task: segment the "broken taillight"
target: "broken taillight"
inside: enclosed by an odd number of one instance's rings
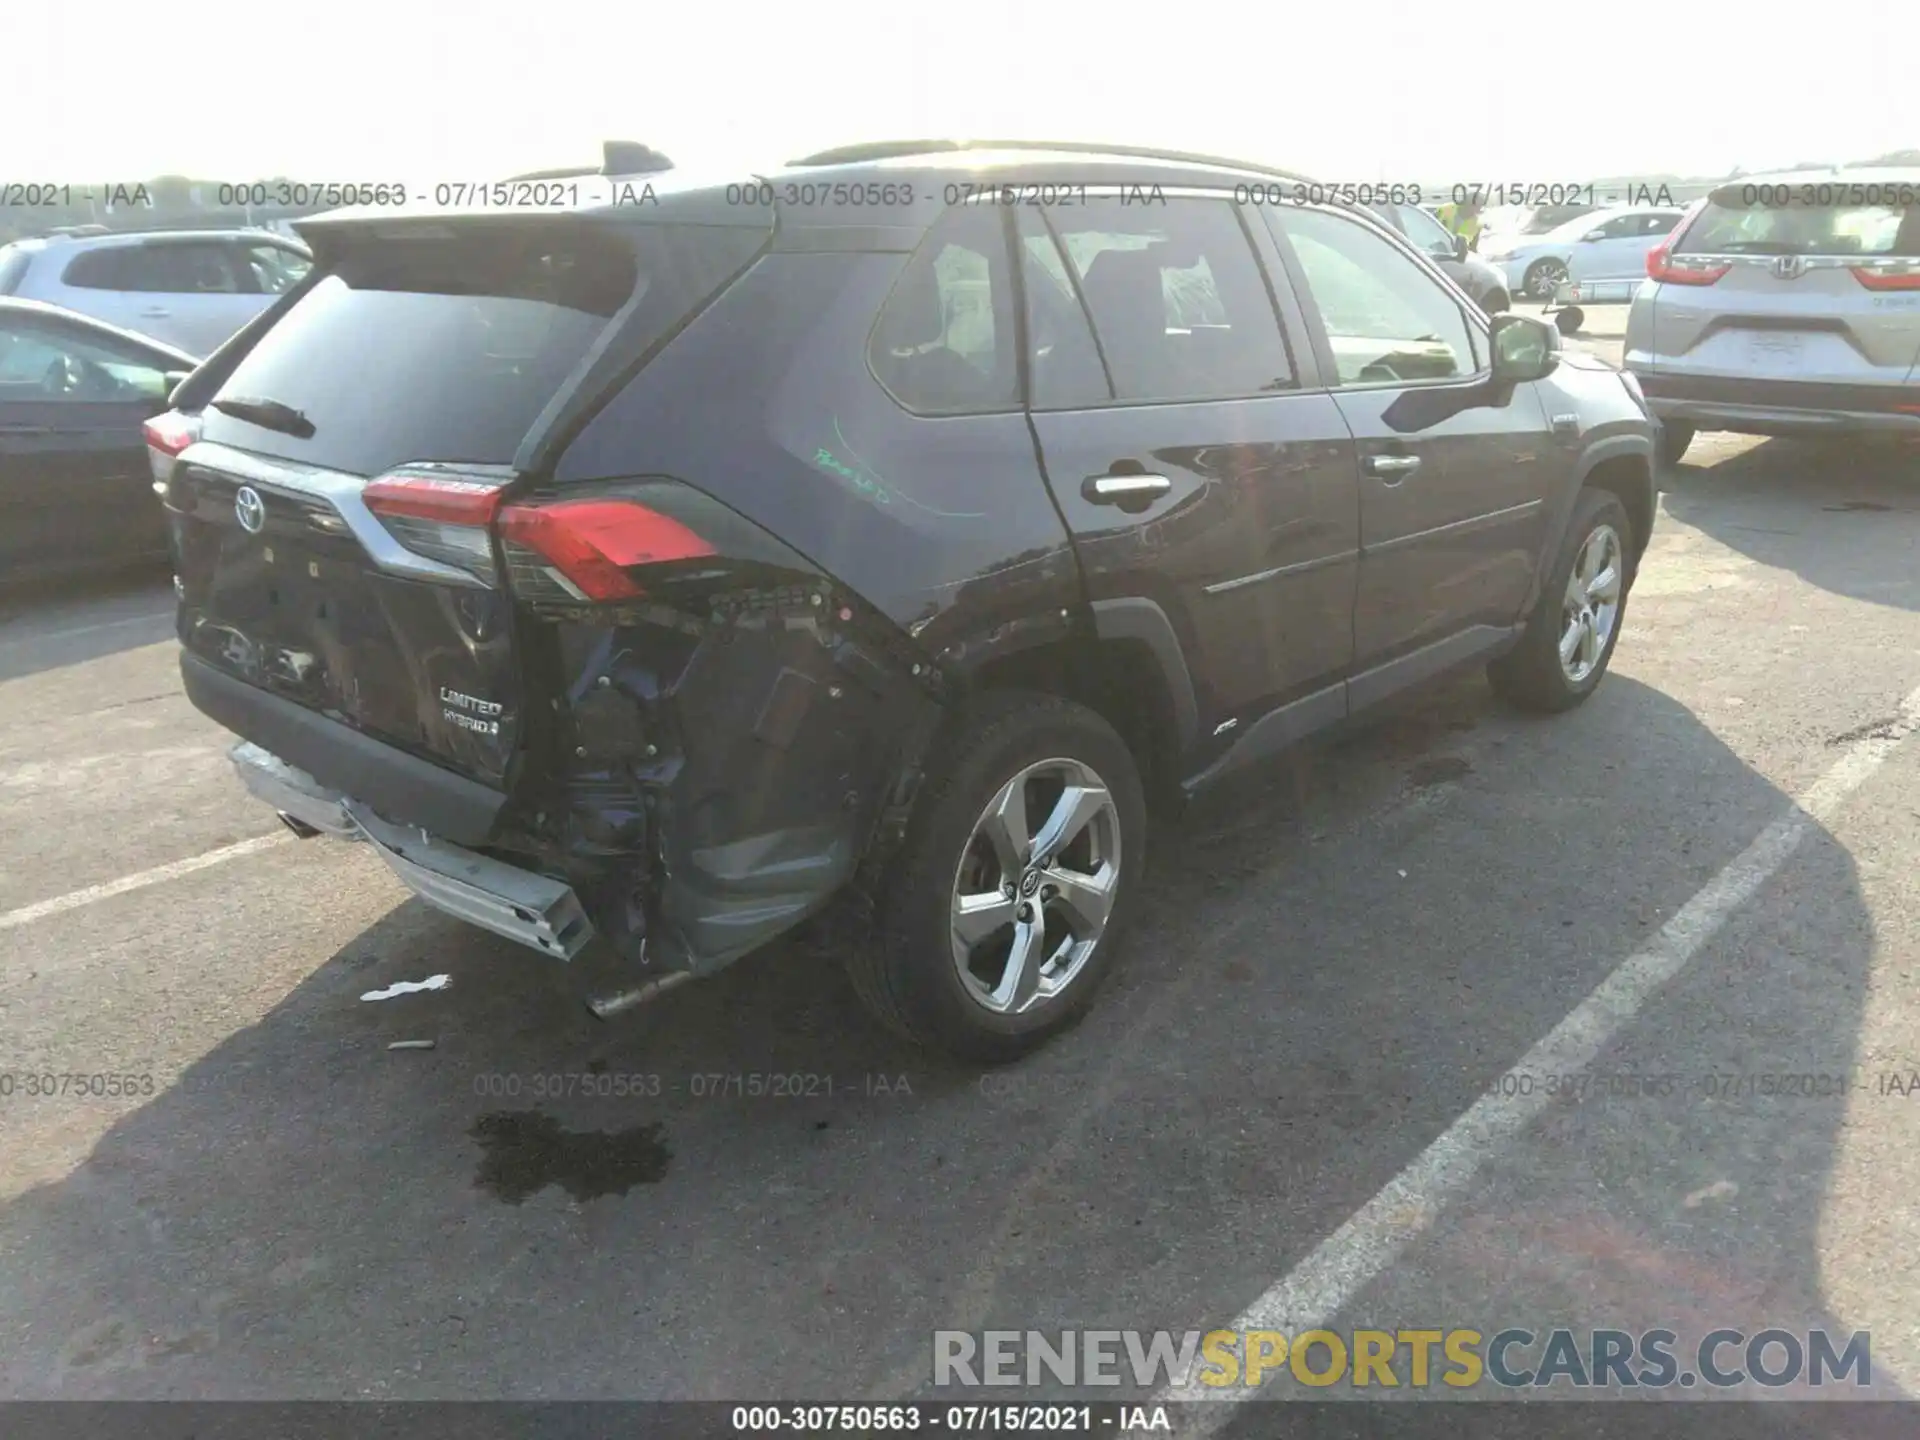
[[[368,484],[361,500],[400,544],[413,552],[458,568],[491,586],[497,583],[492,536],[498,531],[512,588],[531,599],[597,602],[634,598],[644,592],[633,572],[652,565],[713,556],[716,548],[686,523],[629,497],[605,495],[501,504],[506,479],[405,466]]]
[[[644,591],[631,571],[649,565],[713,556],[716,552],[709,542],[680,521],[630,499],[611,497],[510,505],[501,512],[499,527],[515,587],[536,592],[529,598],[540,598],[548,583],[570,599],[599,602],[637,597]]]

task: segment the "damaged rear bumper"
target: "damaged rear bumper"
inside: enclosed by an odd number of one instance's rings
[[[484,856],[418,829],[397,826],[381,818],[361,802],[327,788],[307,774],[253,743],[241,742],[229,754],[247,789],[306,832],[368,842],[410,890],[436,909],[549,955],[570,960],[590,941],[595,931],[577,894],[567,883]]]

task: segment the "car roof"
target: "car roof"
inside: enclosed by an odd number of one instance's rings
[[[1920,185],[1920,166],[1861,166],[1857,167],[1828,167],[1743,175],[1722,183],[1717,190],[1763,184],[1810,184],[1843,182],[1848,184],[1877,185]]]
[[[18,297],[0,296],[0,318],[12,316],[42,320],[104,339],[111,339],[145,349],[176,363],[181,368],[192,370],[201,363],[197,358],[173,346],[149,336],[121,328],[57,305]]]
[[[508,181],[508,200],[524,196],[524,203],[501,205],[484,192],[472,203],[345,208],[295,222],[303,237],[313,241],[336,225],[564,214],[697,223],[767,226],[775,209],[784,229],[844,229],[854,226],[901,236],[922,230],[947,204],[948,187],[969,176],[999,182],[1222,188],[1261,179],[1309,180],[1308,176],[1262,163],[1183,151],[1071,141],[931,140],[877,141],[840,147],[758,170],[683,168],[623,175],[585,175],[545,181]],[[907,200],[864,201],[860,194],[844,201],[835,187],[855,182],[908,187]],[[554,185],[567,186],[569,205],[550,204]],[[633,197],[644,190],[651,203],[636,204]],[[796,203],[782,203],[792,193],[807,196]],[[548,204],[536,199],[544,183]],[[465,187],[449,187],[463,201]],[[756,192],[773,203],[753,203]]]

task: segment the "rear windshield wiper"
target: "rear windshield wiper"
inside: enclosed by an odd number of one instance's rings
[[[236,396],[216,398],[210,402],[211,408],[257,425],[302,439],[311,438],[315,432],[314,424],[301,412],[282,402],[269,399]]]

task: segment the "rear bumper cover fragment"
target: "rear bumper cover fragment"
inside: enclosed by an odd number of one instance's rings
[[[384,820],[363,803],[335,791],[254,743],[240,742],[229,755],[247,789],[278,811],[317,831],[340,838],[367,841],[406,886],[427,903],[448,914],[549,955],[571,961],[595,934],[577,894],[565,883],[482,855],[414,828],[400,826]]]

